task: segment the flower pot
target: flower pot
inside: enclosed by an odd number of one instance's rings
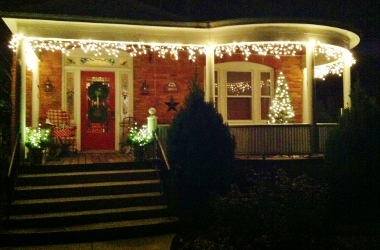
[[[30,148],[29,151],[29,160],[32,166],[33,165],[41,165],[43,161],[43,149],[41,148]]]
[[[145,161],[145,147],[143,146],[135,146],[137,145],[133,146],[133,155],[134,161]]]

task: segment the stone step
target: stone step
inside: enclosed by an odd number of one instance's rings
[[[152,192],[161,192],[160,180],[156,179],[154,180],[127,181],[109,182],[81,183],[77,184],[48,185],[19,186],[16,186],[14,193],[15,200],[35,199],[46,198],[54,198],[69,197],[88,196],[111,195]]]
[[[10,229],[1,233],[0,236],[0,241],[3,246],[20,246],[43,245],[61,244],[87,242],[108,240],[124,238],[139,237],[169,233],[175,232],[178,224],[178,219],[175,217],[165,217],[147,218],[143,219],[123,220],[109,222],[82,224],[61,227],[47,228],[28,228]]]
[[[9,219],[9,228],[51,228],[78,225],[82,225],[94,223],[101,223],[112,222],[122,220],[134,220],[159,217],[169,216],[167,205],[154,205],[152,206],[143,206],[125,207],[109,209],[85,210],[66,212],[43,213],[37,214],[32,214],[12,215]]]
[[[153,169],[132,169],[128,170],[109,170],[99,171],[79,172],[47,173],[27,174],[23,174],[19,175],[16,185],[19,186],[46,185],[52,185],[70,183],[72,184],[77,183],[104,182],[124,181],[141,180],[153,179],[157,179],[157,172]]]
[[[18,200],[14,200],[12,207],[12,215],[31,214],[37,214],[56,212],[64,212],[85,210],[104,209],[139,206],[146,205],[162,205],[167,203],[162,193],[158,192],[152,192],[150,193],[122,194],[118,195],[88,196],[73,197],[40,199]]]

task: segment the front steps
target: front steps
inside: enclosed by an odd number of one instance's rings
[[[178,220],[170,215],[157,173],[150,163],[128,162],[130,163],[105,163],[81,165],[28,166],[23,169],[16,182],[13,202],[9,219],[6,229],[2,229],[0,236],[0,244],[11,245],[30,245],[93,241],[140,236],[145,236],[151,234],[160,234],[174,231]]]

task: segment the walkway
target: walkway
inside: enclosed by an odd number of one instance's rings
[[[0,250],[117,250],[121,249],[136,250],[169,250],[170,248],[171,242],[175,235],[173,233],[168,235],[163,235],[147,237],[137,238],[123,239],[111,241],[97,242],[80,243],[74,244],[50,245],[44,246],[35,246],[13,247],[0,247]]]

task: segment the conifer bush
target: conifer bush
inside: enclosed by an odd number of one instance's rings
[[[341,220],[352,222],[355,220],[368,221],[380,218],[377,208],[380,203],[380,171],[379,164],[380,158],[379,154],[380,148],[380,111],[358,81],[352,85],[351,98],[352,104],[351,108],[344,111],[337,128],[333,130],[329,136],[326,146],[326,158],[329,177],[330,181],[329,185],[334,191],[333,203],[335,207],[335,212]]]
[[[168,131],[167,146],[168,158],[173,168],[174,176],[179,199],[180,209],[182,215],[193,217],[199,216],[206,211],[205,207],[209,199],[211,193],[225,193],[229,187],[231,171],[234,161],[234,155],[235,143],[233,138],[230,133],[228,126],[224,124],[222,116],[217,112],[212,103],[208,103],[204,101],[204,93],[195,80],[191,83],[189,94],[186,98],[183,106],[174,118]]]

